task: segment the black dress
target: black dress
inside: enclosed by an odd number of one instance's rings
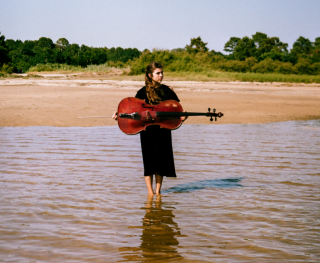
[[[176,177],[174,162],[173,152],[172,147],[172,143],[171,130],[163,128],[157,125],[151,125],[146,128],[146,131],[141,131],[140,136],[142,152],[144,167],[144,176],[149,176],[154,174],[157,172],[158,175],[170,177]],[[164,96],[163,100],[171,100],[180,101],[175,93],[169,87],[162,84],[160,88],[164,90]],[[146,93],[146,87],[142,87],[137,93],[135,97],[146,101],[146,103],[149,103]]]

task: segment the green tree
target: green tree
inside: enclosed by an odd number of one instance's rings
[[[256,34],[252,35],[252,39],[253,39],[258,50],[259,47],[262,47],[265,42],[268,38],[267,34],[262,33],[260,32],[256,32]]]
[[[254,40],[246,36],[241,39],[238,42],[234,53],[235,59],[242,61],[249,57],[255,57],[256,53],[256,48]]]
[[[315,48],[320,48],[320,37],[317,37],[315,40],[314,44]]]
[[[63,58],[66,64],[71,65],[78,66],[79,64],[80,52],[80,48],[78,44],[70,44],[63,53]]]
[[[241,38],[235,37],[231,37],[227,43],[226,41],[226,44],[224,46],[224,51],[232,53],[234,52],[237,45],[240,39]]]
[[[59,38],[56,42],[57,45],[60,50],[65,50],[69,45],[69,41],[65,38]]]
[[[56,62],[60,63],[64,63],[66,62],[65,58],[64,53],[68,47],[69,45],[69,41],[65,38],[59,38],[56,42],[55,48],[54,51],[54,57]]]
[[[313,45],[314,46],[312,51],[311,52],[311,58],[312,62],[317,63],[319,63],[320,61],[320,37],[317,37],[314,42]],[[314,70],[317,72],[318,72],[318,69]]]
[[[186,45],[186,50],[190,53],[207,52],[208,50],[209,49],[205,46],[209,43],[206,43],[202,41],[200,36],[197,38],[192,38],[191,41],[190,45]]]
[[[21,44],[20,48],[20,52],[25,56],[30,57],[34,57],[35,55],[34,49],[36,45],[36,41],[32,41],[26,40],[25,42]]]
[[[85,45],[81,45],[80,49],[79,60],[79,64],[81,67],[85,67],[90,64],[92,64],[91,61],[91,48]]]
[[[3,64],[11,62],[10,61],[9,54],[8,54],[9,52],[5,41],[5,37],[3,34],[2,36],[0,31],[0,67],[4,66],[3,65]]]
[[[36,64],[41,63],[55,63],[53,53],[55,46],[50,38],[42,37],[37,41],[36,41],[33,51],[35,54],[35,56]]]
[[[22,68],[23,70],[27,70],[31,65],[35,59],[34,60],[34,55],[35,55],[33,51],[35,41],[31,41],[27,40],[24,42],[20,41],[22,40],[17,40],[8,39],[6,42],[9,51],[9,55],[11,62],[11,63],[14,69],[18,69]]]
[[[173,52],[182,52],[187,50],[184,48],[176,48],[171,50]]]
[[[269,38],[266,34],[260,32],[256,32],[256,34],[252,35],[252,39],[254,40],[256,47],[256,51],[255,56],[259,61],[263,60],[268,57],[272,58],[274,60],[278,60],[282,61],[284,54],[288,52],[287,48],[289,44],[281,42],[278,37],[273,37]]]
[[[91,57],[90,59],[92,64],[99,65],[101,64],[105,64],[107,61],[107,54],[106,50],[105,50],[101,48],[91,48]]]
[[[291,51],[294,55],[298,56],[302,54],[309,55],[310,53],[310,52],[313,48],[312,42],[308,39],[301,36],[300,36],[293,45],[293,49]]]

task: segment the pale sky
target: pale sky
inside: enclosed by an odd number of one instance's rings
[[[300,35],[314,41],[315,37],[320,37],[320,0],[170,0],[155,1],[145,0],[9,0],[0,0],[0,31],[7,39],[36,40],[42,37],[49,37],[55,42],[62,37],[66,38],[71,43],[83,44],[95,47],[110,47],[136,48],[140,50],[156,48],[166,49],[181,48],[190,43],[190,39],[200,36],[204,42],[208,42],[208,47],[217,51],[223,51],[224,44],[233,36],[238,37],[250,36],[258,32],[266,33],[269,37],[276,36],[283,42],[288,43],[290,48]]]

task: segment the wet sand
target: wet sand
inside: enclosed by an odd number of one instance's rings
[[[67,77],[49,75],[45,78],[13,79],[0,79],[0,127],[11,126],[50,126],[67,127],[74,126],[87,127],[113,125],[117,124],[111,119],[105,118],[78,119],[79,116],[111,116],[118,104],[123,98],[135,96],[137,90],[144,85],[143,81],[90,79],[74,79]],[[208,107],[217,109],[226,115],[217,122],[223,124],[250,123],[265,123],[298,120],[320,119],[320,85],[314,84],[248,83],[240,83],[228,82],[224,83],[212,82],[164,81],[164,83],[174,88],[185,110],[189,111],[206,112]],[[188,119],[186,123],[193,124],[210,124],[209,119],[205,117],[194,117]]]

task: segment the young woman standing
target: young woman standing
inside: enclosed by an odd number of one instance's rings
[[[153,186],[153,175],[155,175],[156,186],[155,193],[159,195],[161,192],[161,188],[164,176],[171,177],[176,177],[172,144],[171,130],[161,128],[157,125],[151,125],[146,128],[146,131],[141,131],[140,134],[141,145],[144,167],[144,175],[149,195],[154,195]],[[135,97],[144,100],[149,104],[154,105],[158,104],[162,101],[169,100],[175,100],[179,102],[179,100],[172,88],[162,84],[161,83],[163,79],[163,68],[161,64],[157,62],[152,62],[147,66],[145,74],[145,86],[138,91]],[[117,120],[117,112],[115,112],[112,117]],[[186,121],[186,117],[181,117],[182,121]]]

